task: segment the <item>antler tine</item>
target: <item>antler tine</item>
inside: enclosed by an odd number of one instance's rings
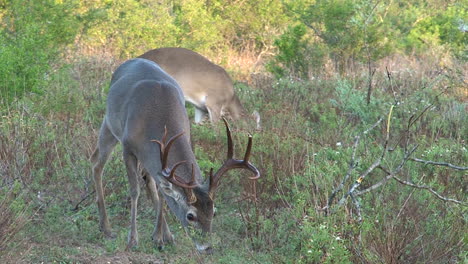
[[[249,161],[252,145],[252,137],[250,134],[249,137],[247,147],[243,160],[237,160],[233,158],[233,148],[232,139],[229,127],[226,120],[223,118],[226,127],[226,131],[228,140],[228,152],[227,159],[217,172],[213,176],[213,169],[210,170],[210,192],[213,192],[218,185],[219,180],[222,175],[226,172],[231,169],[237,168],[241,168],[248,169],[256,175],[248,178],[254,180],[260,178],[260,173],[256,167],[252,165]]]
[[[194,166],[192,163],[192,174],[191,181],[187,183],[186,183],[175,174],[176,169],[182,164],[186,162],[187,161],[181,161],[177,163],[176,163],[172,169],[167,169],[163,170],[163,175],[171,183],[180,187],[191,189],[195,188],[198,185],[195,183],[194,170]]]
[[[166,160],[163,159],[163,157],[165,150],[166,145],[167,131],[167,126],[165,126],[164,129],[164,133],[160,142],[160,140],[149,140],[152,142],[157,142],[160,147],[160,156],[162,160],[162,169],[166,168]]]
[[[169,152],[172,145],[175,141],[177,139],[184,134],[184,131],[172,137],[166,142],[168,132],[166,125],[164,134],[161,141],[157,140],[150,140],[159,144],[160,148],[160,155],[162,166],[162,173],[165,178],[170,182],[180,187],[192,189],[197,186],[195,179],[194,166],[192,162],[192,170],[191,181],[187,183],[175,174],[176,168],[187,161],[182,161],[178,162],[170,169],[167,164]]]
[[[165,144],[162,156],[162,163],[163,167],[161,168],[165,169],[167,165],[167,161],[169,153],[169,151],[171,147],[175,140],[184,134],[184,131],[182,131],[182,132],[170,138],[168,142],[166,143]],[[163,139],[165,137],[164,135]]]
[[[168,132],[166,124],[164,127],[164,133],[162,139],[161,139],[164,144],[166,143],[167,136]]]
[[[222,119],[224,123],[226,128],[227,140],[228,146],[227,159],[229,159],[233,158],[233,146],[231,132],[228,124],[226,119],[223,117]]]
[[[252,135],[249,134],[248,143],[246,151],[243,162],[245,166],[247,166],[249,170],[253,172],[256,175],[253,177],[248,177],[253,180],[260,178],[260,173],[257,168],[250,164],[248,160],[249,160],[251,152],[252,142]]]
[[[248,162],[248,161],[250,157],[251,150],[252,144],[252,135],[249,134],[248,141],[248,143],[245,155],[244,156],[244,162]]]

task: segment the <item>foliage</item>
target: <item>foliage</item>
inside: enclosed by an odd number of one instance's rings
[[[237,49],[242,49],[251,46],[260,50],[266,50],[270,49],[276,35],[285,27],[289,20],[284,11],[283,1],[260,0],[258,1],[233,1],[214,0],[207,1],[207,5],[211,11],[214,17],[219,17],[222,22],[220,30],[224,35],[225,41],[231,46]]]
[[[349,0],[323,1],[299,1],[292,4],[288,5],[290,11],[296,16],[298,20],[311,29],[313,34],[318,37],[311,45],[315,45],[315,43],[323,43],[328,48],[329,55],[332,59],[341,73],[343,73],[345,68],[348,64],[350,59],[354,59],[358,61],[375,61],[389,54],[391,45],[388,39],[392,39],[391,31],[387,30],[389,26],[385,17],[386,10],[384,4],[370,1],[353,1]]]
[[[280,2],[262,1],[248,1],[242,4],[237,2],[188,0],[167,1],[169,0],[155,2],[148,0],[100,1],[88,0],[81,1],[80,8],[81,17],[86,26],[81,37],[84,45],[89,49],[110,49],[121,58],[127,58],[139,55],[148,50],[165,46],[180,46],[208,54],[211,54],[213,50],[224,50],[229,46],[239,47],[253,44],[260,49],[271,44],[275,32],[282,26],[286,19]]]
[[[457,2],[440,4],[439,1],[395,1],[389,2],[361,0],[357,1],[349,0],[321,1],[302,0],[284,3],[292,19],[299,22],[308,28],[307,33],[295,25],[295,31],[290,28],[277,38],[275,45],[278,51],[269,70],[278,76],[285,76],[290,66],[284,58],[294,63],[294,67],[298,67],[296,75],[306,76],[311,69],[323,67],[323,57],[333,62],[334,69],[342,75],[357,65],[364,64],[370,68],[378,61],[396,52],[424,54],[435,53],[442,53],[446,50],[466,60],[466,33],[467,15],[462,3]],[[292,57],[285,40],[291,41],[292,46],[298,46]],[[301,38],[307,35],[315,36],[306,40]],[[311,49],[315,51],[316,56],[310,57]],[[317,60],[316,66],[309,62]],[[440,46],[448,47],[441,51]]]
[[[0,59],[2,63],[0,70],[0,101],[6,104],[28,92],[41,93],[49,80],[50,73],[53,69],[53,64],[57,62],[62,47],[72,42],[80,27],[76,18],[73,14],[77,1],[71,0],[60,3],[54,0],[38,1],[32,1],[26,5],[20,0],[8,1],[0,12],[1,23],[0,34]]]
[[[0,188],[0,226],[2,227],[0,230],[0,249],[1,255],[0,260],[17,261],[18,257],[11,253],[9,253],[25,246],[21,242],[21,232],[27,222],[31,216],[27,203],[24,199],[24,193],[20,181],[11,182],[7,187]]]
[[[112,263],[116,262],[221,263],[330,263],[427,262],[428,257],[435,262],[466,262],[466,172],[408,160],[397,176],[408,181],[428,185],[442,195],[463,201],[462,206],[442,201],[426,190],[412,188],[390,180],[377,189],[359,197],[361,222],[356,217],[357,210],[349,200],[326,214],[322,209],[349,169],[351,157],[355,151],[357,161],[349,176],[352,183],[381,155],[386,132],[383,124],[361,137],[361,144],[354,150],[353,140],[388,111],[390,105],[395,105],[389,138],[389,150],[382,163],[387,169],[400,165],[406,147],[418,145],[414,157],[466,166],[468,155],[465,145],[468,119],[464,78],[465,65],[447,52],[453,64],[434,70],[429,62],[438,61],[423,49],[440,49],[460,57],[466,36],[458,34],[454,22],[466,15],[457,3],[418,0],[385,2],[339,0],[333,1],[308,0],[294,1],[207,1],[91,0],[81,1],[51,0],[22,2],[0,0],[1,35],[0,57],[4,63],[0,68],[3,101],[16,100],[2,109],[0,133],[0,262],[41,262]],[[244,171],[232,171],[223,178],[216,200],[217,211],[212,239],[215,249],[214,255],[202,256],[195,253],[192,242],[170,212],[166,218],[176,238],[176,244],[159,251],[150,239],[155,217],[149,200],[142,191],[139,207],[140,246],[132,252],[126,252],[129,212],[128,186],[119,145],[110,157],[103,174],[108,212],[117,239],[106,241],[99,231],[89,160],[105,110],[105,100],[111,74],[121,59],[131,57],[152,48],[179,45],[225,57],[252,49],[253,60],[263,64],[262,56],[276,50],[268,68],[277,75],[273,78],[264,72],[250,75],[248,82],[236,81],[235,90],[248,113],[260,111],[261,129],[247,116],[243,121],[231,122],[236,157],[242,153],[248,133],[253,133],[252,161],[260,170],[263,177],[253,184]],[[191,135],[195,154],[203,172],[220,165],[225,157],[226,139],[223,124],[204,124],[191,126]],[[360,191],[378,183],[386,174],[377,168],[361,183]],[[370,80],[373,90],[371,103],[365,102]],[[345,68],[341,75],[334,74],[335,68]],[[378,69],[369,77],[368,67]],[[193,116],[193,106],[187,105],[189,114]],[[348,74],[353,63],[360,64]],[[400,57],[386,57],[395,52]]]
[[[309,39],[306,34],[306,26],[300,24],[293,27],[289,26],[288,28],[279,38],[275,40],[274,44],[277,48],[277,54],[273,60],[266,65],[267,69],[271,72],[278,78],[287,76],[300,78],[303,79],[307,79],[311,70],[320,68],[324,61],[324,53],[325,47],[318,42],[312,49]]]
[[[463,1],[461,2],[452,4],[444,9],[440,9],[434,15],[426,17],[418,21],[408,34],[407,41],[412,44],[411,47],[419,51],[439,45],[445,45],[464,60],[468,59],[466,51],[466,44],[468,41],[468,37],[466,33],[468,30],[468,11],[461,6],[468,4],[468,1]]]

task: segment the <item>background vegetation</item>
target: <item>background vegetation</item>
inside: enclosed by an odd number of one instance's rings
[[[466,201],[468,152],[465,145],[468,132],[467,52],[468,1],[413,0],[407,1],[334,0],[234,1],[204,0],[84,0],[0,0],[0,244],[0,262],[5,263],[149,263],[467,263]],[[209,256],[199,256],[173,216],[168,217],[177,243],[160,252],[151,243],[153,212],[143,194],[139,211],[140,246],[132,252],[125,252],[130,206],[124,167],[118,147],[105,169],[104,178],[111,223],[118,236],[115,240],[105,240],[99,231],[89,159],[105,109],[105,100],[111,74],[120,63],[151,49],[166,46],[182,46],[197,51],[226,68],[236,82],[236,91],[248,111],[260,111],[263,126],[257,131],[253,120],[232,123],[236,146],[243,146],[247,133],[254,133],[253,161],[264,176],[253,186],[242,172],[232,172],[224,181],[217,203],[217,216],[214,223],[216,252]],[[195,153],[203,170],[221,164],[225,151],[223,125],[192,125]],[[417,160],[443,162],[444,167]],[[187,105],[189,114],[193,114],[192,106]]]

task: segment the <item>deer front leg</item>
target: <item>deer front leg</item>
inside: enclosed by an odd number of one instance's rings
[[[164,216],[164,212],[163,203],[162,199],[160,199],[155,181],[148,173],[145,173],[145,176],[144,176],[148,193],[153,203],[156,214],[155,228],[153,232],[152,238],[158,248],[162,249],[165,244],[173,243],[174,239],[173,235],[171,233]]]
[[[196,120],[194,120],[197,124],[201,123],[206,115],[206,112],[196,107],[195,108],[195,114],[194,119]]]
[[[139,193],[140,191],[138,181],[137,172],[137,161],[136,157],[132,154],[125,150],[124,151],[124,159],[127,171],[127,174],[130,187],[131,207],[131,222],[130,229],[128,237],[127,250],[137,246],[138,244],[137,217],[137,209]]]
[[[100,229],[104,234],[108,238],[115,238],[115,234],[112,233],[109,222],[106,210],[104,196],[104,192],[102,184],[102,175],[103,169],[108,158],[117,142],[117,140],[111,133],[108,129],[104,121],[101,127],[97,146],[91,158],[91,162],[93,163],[93,178],[95,183],[96,197],[98,208],[100,220]]]

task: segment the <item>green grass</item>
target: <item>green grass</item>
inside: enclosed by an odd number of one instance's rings
[[[262,171],[262,177],[256,184],[257,203],[244,197],[253,190],[243,171],[232,171],[223,181],[216,201],[217,215],[214,221],[213,241],[217,250],[212,256],[200,256],[174,216],[168,216],[169,225],[176,237],[176,244],[158,252],[151,241],[154,213],[144,192],[141,196],[138,221],[140,244],[133,252],[125,252],[130,210],[127,182],[120,147],[116,148],[104,171],[106,198],[111,224],[118,238],[106,241],[98,229],[98,214],[94,199],[90,159],[104,111],[106,90],[115,62],[84,59],[56,72],[43,94],[26,96],[2,111],[0,130],[0,167],[1,173],[0,198],[13,202],[1,207],[10,212],[10,219],[26,219],[25,225],[11,231],[15,238],[0,248],[6,252],[3,262],[52,263],[111,261],[124,256],[136,262],[150,259],[173,263],[368,263],[399,261],[424,264],[429,258],[438,263],[455,259],[460,262],[466,261],[466,206],[443,202],[424,190],[414,189],[391,180],[380,188],[358,198],[361,205],[362,222],[357,221],[355,206],[349,201],[342,207],[333,207],[335,213],[327,215],[319,209],[326,205],[329,195],[346,174],[353,151],[353,139],[381,117],[386,118],[390,105],[396,100],[389,89],[375,89],[370,106],[365,104],[364,79],[321,79],[309,82],[265,79],[255,85],[236,84],[236,90],[249,113],[258,110],[262,117],[262,130],[256,132],[253,120],[231,123],[237,156],[243,154],[248,132],[254,134],[252,161]],[[406,93],[397,96],[400,103],[394,110],[389,144],[391,149],[381,164],[389,168],[395,168],[402,159],[406,142],[411,146],[419,145],[414,157],[466,166],[468,155],[464,142],[467,132],[466,99],[454,90],[445,90],[446,85],[457,79],[447,74],[431,84],[430,88],[421,87],[429,80],[411,80],[409,76],[400,76],[395,80]],[[408,161],[398,177],[429,186],[441,194],[459,200],[466,200],[466,172]],[[192,125],[192,135],[196,155],[203,172],[220,165],[226,153],[225,132],[221,124],[215,125]],[[357,165],[345,189],[380,155],[385,134],[385,121],[380,126],[363,136],[356,152]],[[385,177],[382,171],[375,169],[362,184],[363,189]],[[376,82],[383,87],[391,86],[382,74]],[[407,123],[423,113],[408,130]],[[189,106],[188,114],[193,116],[193,109]],[[343,195],[339,192],[335,201]]]

